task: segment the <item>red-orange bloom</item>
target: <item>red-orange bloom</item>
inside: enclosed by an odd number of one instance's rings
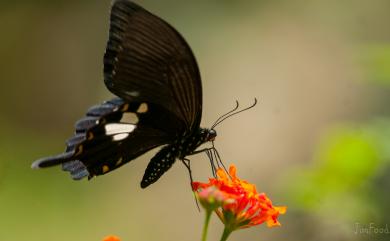
[[[193,182],[193,189],[196,193],[201,203],[206,203],[210,200],[219,200],[220,205],[214,209],[214,210],[224,224],[232,230],[246,228],[264,223],[265,221],[268,227],[281,226],[277,219],[280,214],[284,214],[286,211],[286,207],[279,207],[273,206],[271,200],[263,193],[257,193],[255,185],[252,184],[244,180],[239,179],[236,174],[236,167],[231,164],[228,175],[223,169],[217,169],[217,178],[210,178],[208,183]],[[215,197],[210,197],[214,194],[219,195]],[[209,191],[213,189],[218,191]]]
[[[116,236],[111,235],[106,237],[102,240],[105,241],[120,241],[120,238]]]

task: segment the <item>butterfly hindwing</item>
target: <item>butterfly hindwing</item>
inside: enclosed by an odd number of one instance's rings
[[[34,167],[47,167],[63,163],[63,170],[69,171],[74,179],[80,179],[86,176],[90,177],[104,174],[115,169],[132,160],[153,148],[171,142],[172,137],[169,133],[169,128],[167,132],[160,130],[165,126],[164,122],[170,123],[174,117],[168,113],[161,114],[158,107],[154,108],[152,104],[132,102],[128,103],[118,98],[113,100],[106,102],[99,106],[92,107],[87,113],[87,116],[77,122],[75,127],[76,131],[75,135],[67,141],[67,147],[65,153],[56,156],[43,159],[36,162]]]

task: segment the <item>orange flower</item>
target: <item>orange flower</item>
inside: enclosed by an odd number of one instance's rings
[[[229,173],[227,173],[221,168],[217,170],[217,178],[210,178],[208,183],[193,182],[193,189],[196,193],[203,207],[208,208],[212,207],[224,224],[231,230],[246,228],[264,223],[265,221],[268,227],[281,226],[277,219],[280,214],[284,214],[286,211],[286,207],[279,207],[273,206],[271,200],[263,193],[258,193],[254,185],[244,180],[239,179],[236,174],[236,167],[232,164],[229,169]]]
[[[120,238],[116,236],[111,235],[106,237],[102,240],[105,241],[120,241]]]

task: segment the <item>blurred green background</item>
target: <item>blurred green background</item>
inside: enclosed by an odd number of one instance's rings
[[[259,190],[266,192],[276,205],[288,205],[288,213],[280,218],[283,227],[271,229],[262,226],[234,233],[230,240],[390,240],[390,234],[380,234],[371,229],[365,234],[363,227],[385,228],[390,225],[390,27],[390,0],[307,1],[269,0],[182,1],[176,0],[163,1],[139,0],[140,4],[168,21],[186,37],[197,57],[203,78],[204,98],[203,126],[207,127],[222,113],[232,108],[236,99],[246,106],[256,97],[261,100],[257,108],[227,121],[218,127],[217,146],[226,163],[236,163],[239,176],[257,184]],[[59,168],[47,170],[30,170],[30,164],[37,158],[62,152],[65,140],[72,135],[74,122],[81,117],[90,106],[112,97],[103,84],[102,59],[107,37],[110,1],[60,1],[2,0],[0,4],[0,134],[0,240],[15,241],[75,240],[96,241],[109,234],[116,234],[125,240],[199,240],[204,215],[197,211],[189,185],[188,175],[182,164],[176,164],[159,182],[142,191],[139,184],[146,166],[154,151],[107,175],[88,181],[74,182]],[[204,154],[192,158],[194,179],[204,181],[210,174],[209,164]],[[214,217],[208,240],[218,240],[222,230],[220,222]]]

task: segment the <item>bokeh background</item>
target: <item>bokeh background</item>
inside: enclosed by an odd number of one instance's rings
[[[371,229],[366,234],[362,228],[370,226],[390,230],[390,196],[390,4],[388,0],[305,1],[301,0],[195,1],[168,0],[164,1],[138,0],[141,5],[167,20],[186,37],[197,57],[203,78],[204,98],[203,126],[207,127],[221,114],[232,108],[237,98],[243,106],[251,104],[255,96],[261,100],[256,108],[227,121],[218,127],[217,146],[227,164],[235,162],[240,176],[256,184],[259,190],[266,192],[276,205],[288,205],[288,213],[280,218],[283,227],[271,229],[262,226],[233,233],[232,240],[390,240],[390,234],[380,234]],[[109,234],[116,234],[125,240],[199,240],[204,216],[195,207],[186,169],[178,162],[159,182],[142,191],[139,184],[148,161],[154,155],[153,151],[110,174],[88,181],[74,182],[59,168],[47,170],[30,170],[30,164],[37,158],[62,152],[65,140],[72,135],[74,122],[81,117],[90,106],[113,97],[103,85],[102,60],[107,37],[110,0],[0,1],[0,240],[15,241],[75,240],[96,241]],[[211,175],[206,155],[192,157],[194,179],[204,181]],[[208,240],[218,240],[222,231],[222,224],[214,216]]]

